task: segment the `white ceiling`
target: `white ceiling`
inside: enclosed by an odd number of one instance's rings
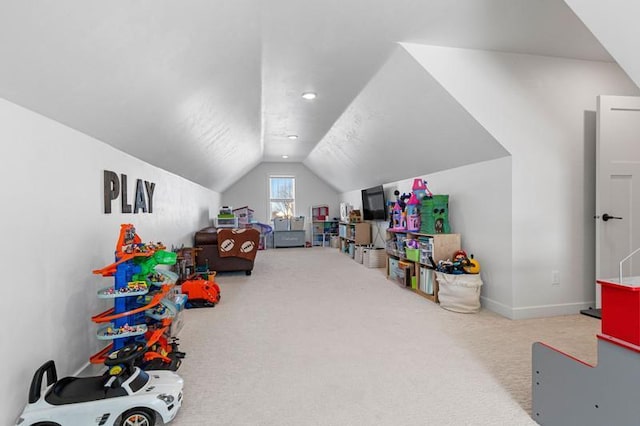
[[[640,27],[636,21],[640,15],[640,2],[625,0],[609,0],[605,2],[598,0],[566,0],[566,2],[578,16],[588,27],[616,61],[635,83],[640,87],[640,56],[638,52],[640,37]]]
[[[261,161],[280,161],[283,154],[291,156],[287,161],[304,162],[319,175],[336,175],[341,164],[327,164],[326,157],[336,154],[338,135],[368,102],[376,102],[376,111],[399,123],[400,138],[410,140],[426,131],[412,118],[434,106],[416,99],[404,103],[399,93],[407,89],[406,82],[397,90],[370,83],[389,59],[402,63],[395,52],[399,41],[609,61],[613,60],[562,0],[335,0],[313,1],[287,0],[182,0],[151,0],[96,2],[81,0],[39,1],[3,0],[0,15],[0,96],[79,130],[146,161],[221,192]],[[378,156],[389,141],[373,119],[360,126],[350,126],[369,156]],[[418,81],[418,90],[436,90],[436,85],[425,72],[424,79],[398,65],[387,65],[382,84],[402,83],[407,74]],[[490,157],[501,151],[470,117],[459,112],[451,101],[442,101],[451,105],[450,112],[491,148]],[[330,182],[337,190],[353,190],[355,184],[331,177]],[[299,95],[307,89],[319,93],[316,101],[304,101]],[[365,169],[373,158],[365,155],[353,165]],[[318,158],[320,147],[325,151],[325,162]],[[297,141],[288,140],[288,134],[300,135]],[[312,157],[307,157],[324,138]]]

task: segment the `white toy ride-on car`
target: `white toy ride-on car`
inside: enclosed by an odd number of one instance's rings
[[[29,392],[29,402],[15,424],[21,426],[67,426],[74,425],[91,426],[153,426],[158,415],[165,424],[172,421],[181,406],[182,398],[183,380],[173,371],[145,371],[133,366],[134,360],[145,352],[145,344],[135,343],[126,346],[111,354],[105,363],[110,368],[103,376],[87,377],[68,377],[58,380],[54,361],[48,361],[35,372]],[[42,394],[42,381],[45,373],[47,377],[47,389]]]

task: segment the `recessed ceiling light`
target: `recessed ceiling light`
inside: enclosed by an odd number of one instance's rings
[[[317,96],[317,94],[313,92],[304,92],[302,95],[303,98],[307,100],[312,100],[316,98]]]
[[[298,135],[293,134],[286,136],[289,138],[287,139],[294,140],[298,139]]]
[[[290,157],[287,155],[282,155],[283,160],[284,159],[288,159]]]

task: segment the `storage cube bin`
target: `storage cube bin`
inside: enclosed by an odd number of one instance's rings
[[[386,257],[385,250],[381,248],[368,247],[363,250],[363,263],[365,267],[372,268],[385,268],[385,263]]]
[[[435,278],[434,274],[434,270],[426,267],[420,267],[419,278],[419,288],[422,292],[430,295],[434,295],[434,282]]]
[[[389,271],[391,271],[398,267],[398,260],[394,258],[388,258],[388,265]]]
[[[339,237],[343,238],[347,238],[347,225],[343,224],[340,224],[339,227]]]
[[[405,254],[407,259],[415,262],[419,262],[420,258],[420,250],[418,249],[406,248],[405,250]]]
[[[317,220],[324,220],[328,218],[329,214],[329,210],[328,206],[315,206],[313,207],[312,208],[312,219]]]
[[[355,246],[354,260],[357,262],[362,264],[363,262],[363,254],[364,246],[358,245]]]

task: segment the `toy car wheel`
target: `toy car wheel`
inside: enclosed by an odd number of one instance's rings
[[[148,410],[140,408],[136,408],[128,411],[123,414],[120,421],[119,426],[154,426],[155,422],[155,415]]]

